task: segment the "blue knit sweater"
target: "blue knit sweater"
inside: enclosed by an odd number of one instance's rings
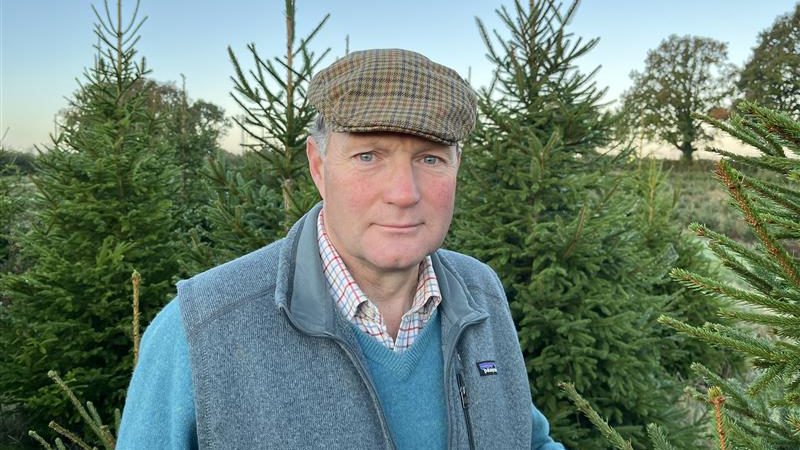
[[[356,327],[356,336],[364,354],[370,374],[378,392],[383,410],[398,450],[417,449],[444,450],[447,445],[447,423],[443,381],[443,361],[441,349],[441,331],[438,314],[434,313],[411,347],[402,353],[394,352]]]

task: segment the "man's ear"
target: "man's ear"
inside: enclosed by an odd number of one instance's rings
[[[309,164],[310,173],[315,185],[323,200],[325,199],[324,180],[324,165],[323,156],[320,151],[318,144],[312,136],[308,136],[306,143],[306,151]]]

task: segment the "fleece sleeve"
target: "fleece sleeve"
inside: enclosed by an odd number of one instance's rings
[[[532,429],[531,450],[565,450],[565,447],[561,444],[554,441],[549,435],[549,423],[542,413],[532,404],[532,418],[533,425]]]
[[[164,449],[177,450],[197,450],[197,441],[195,409],[187,340],[177,298],[160,312],[144,333],[141,343],[139,359],[129,386],[121,422],[116,450]]]

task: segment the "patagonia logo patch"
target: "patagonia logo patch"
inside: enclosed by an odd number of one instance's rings
[[[479,371],[480,376],[495,375],[497,374],[497,364],[493,361],[480,361],[482,362],[477,362],[477,366]]]

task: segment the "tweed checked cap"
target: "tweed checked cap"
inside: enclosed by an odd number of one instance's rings
[[[376,49],[353,52],[338,60],[314,76],[308,90],[308,100],[325,119],[331,130],[338,132],[359,132],[386,131],[412,134],[446,145],[453,145],[465,137],[474,127],[476,115],[476,97],[470,85],[453,70],[430,60],[415,52],[399,49]]]

